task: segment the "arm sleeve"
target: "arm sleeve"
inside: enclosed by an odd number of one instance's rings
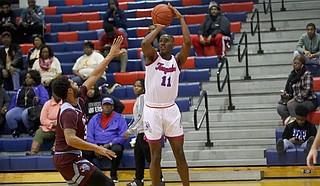
[[[302,54],[304,53],[304,50],[303,45],[304,47],[303,35],[301,35],[296,47],[296,50]]]
[[[307,72],[303,77],[302,75],[303,79],[301,81],[301,90],[300,92],[295,98],[296,101],[301,102],[307,100],[308,100],[309,96],[309,93],[312,92],[313,83],[313,79],[310,72]]]
[[[39,103],[42,105],[44,105],[46,101],[47,102],[49,100],[49,96],[47,90],[41,85],[38,86],[40,92],[39,93],[40,99],[39,97],[40,101]]]
[[[94,144],[97,144],[95,140],[94,131],[95,131],[94,124],[96,120],[97,116],[98,115],[94,115],[90,120],[88,124],[87,123],[87,128],[86,141]]]
[[[119,126],[118,137],[112,140],[112,143],[117,144],[123,144],[125,141],[124,136],[123,138],[125,131],[126,133],[128,126],[127,128],[127,124],[125,120],[122,116],[119,116],[118,120]]]
[[[136,102],[137,108],[137,114],[135,119],[134,117],[134,122],[130,125],[128,131],[130,134],[137,133],[137,128],[139,127],[139,123],[140,125],[144,122],[142,122],[143,118],[144,99],[144,97],[143,96],[139,96],[139,99],[137,99],[137,104]]]
[[[19,63],[22,63],[22,50],[20,46],[18,45],[15,46],[16,49],[13,61],[12,60],[12,65],[16,68],[20,67],[19,66]]]
[[[291,135],[290,134],[290,128],[287,126],[289,125],[287,125],[284,130],[282,137],[284,139],[289,139],[293,136]]]

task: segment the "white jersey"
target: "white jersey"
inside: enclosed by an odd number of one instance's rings
[[[178,89],[180,69],[179,68],[176,59],[172,54],[170,60],[166,60],[161,57],[158,52],[158,58],[151,64],[146,66],[145,89],[146,87],[145,101],[146,105],[150,107],[166,107],[171,106],[175,104],[175,100],[178,94]]]

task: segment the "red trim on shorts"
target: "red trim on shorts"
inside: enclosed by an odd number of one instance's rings
[[[152,108],[158,108],[162,109],[171,107],[175,105],[175,103],[173,104],[168,106],[160,107],[162,106],[158,107],[158,106],[153,107],[155,106],[150,106],[146,104],[147,107]]]
[[[162,142],[162,136],[160,139],[156,140],[149,140],[145,135],[145,140],[149,143],[157,143]]]
[[[148,66],[154,63],[158,58],[159,57],[157,53],[155,53],[154,57],[153,55],[154,59],[151,63],[144,65],[147,66]]]
[[[178,140],[184,138],[184,134],[181,134],[183,135],[171,137],[165,136],[167,139],[172,140]]]

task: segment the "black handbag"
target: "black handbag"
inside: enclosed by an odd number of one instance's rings
[[[28,119],[30,123],[30,127],[34,129],[37,129],[40,125],[40,114],[42,109],[42,105],[39,105],[39,104],[28,108]]]

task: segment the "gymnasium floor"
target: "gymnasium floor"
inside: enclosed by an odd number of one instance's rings
[[[239,182],[193,182],[189,185],[194,186],[210,186],[208,185],[217,186],[319,186],[320,184],[320,179],[285,179],[281,180],[277,179],[266,179],[268,180],[257,181],[243,182],[245,181]],[[1,184],[1,181],[0,184],[2,186],[66,186],[66,184],[64,183],[53,183],[51,184],[45,183],[34,184],[36,183],[30,184]],[[181,183],[166,183],[166,186],[176,186],[181,185]],[[124,183],[117,183],[116,186],[126,186],[126,183],[122,182]],[[150,182],[146,182],[145,186],[149,186],[151,184]]]

